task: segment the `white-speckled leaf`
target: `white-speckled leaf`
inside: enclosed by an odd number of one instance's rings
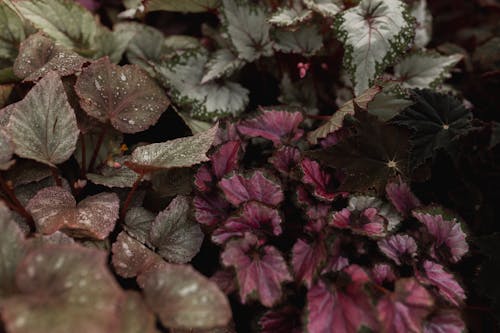
[[[187,167],[185,168],[176,168],[158,171],[153,173],[150,180],[152,184],[152,188],[160,197],[172,197],[178,195],[189,195],[193,189],[193,179],[195,172],[192,168]]]
[[[247,1],[235,0],[223,0],[222,18],[223,24],[226,28],[231,41],[238,53],[239,57],[249,62],[251,62],[262,56],[269,56],[273,53],[271,41],[269,35],[270,25],[267,20],[267,16],[264,10],[260,7],[254,6]]]
[[[131,236],[136,240],[143,244],[147,244],[152,224],[155,219],[155,214],[149,211],[142,207],[134,207],[127,211],[123,227],[127,232]]]
[[[322,15],[322,16],[332,18],[342,10],[343,4],[341,0],[303,0],[306,7]]]
[[[2,1],[0,4],[0,69],[12,66],[18,52],[19,43],[26,38],[28,32],[20,17]]]
[[[128,164],[132,169],[137,170],[143,169],[153,171],[153,170],[166,169],[177,167],[189,167],[209,160],[206,154],[214,142],[218,129],[218,125],[214,125],[211,129],[192,136],[179,138],[161,143],[156,143],[139,147],[133,151],[131,160]]]
[[[157,11],[189,12],[193,13],[210,11],[218,8],[220,4],[220,0],[151,0],[146,3],[146,12]]]
[[[24,99],[14,105],[7,129],[15,148],[15,153],[22,157],[32,159],[51,166],[64,162],[71,156],[75,148],[79,133],[75,114],[69,103],[61,80],[57,73],[51,71],[31,89]]]
[[[23,234],[12,218],[11,213],[5,204],[0,199],[0,282],[0,300],[9,295],[15,292],[15,276],[16,268],[23,257],[25,252],[23,241],[24,239]]]
[[[200,83],[204,84],[210,81],[224,77],[230,75],[243,66],[245,62],[237,58],[237,57],[233,52],[228,49],[220,49],[212,54],[210,60],[206,63],[205,68],[205,72]]]
[[[36,81],[42,77],[50,71],[55,71],[61,76],[66,76],[78,72],[86,61],[85,59],[74,52],[54,43],[55,42],[39,33],[29,37],[21,43],[18,57],[17,57],[13,68],[15,75],[27,81]]]
[[[125,299],[121,302],[118,309],[120,318],[120,330],[116,332],[125,333],[157,333],[156,326],[156,319],[154,315],[146,305],[140,293],[133,291],[127,291],[125,295]]]
[[[163,90],[160,86],[136,65],[126,65],[122,67],[111,63],[107,57],[95,62],[84,70],[77,80],[75,89],[80,99],[80,105],[88,114],[102,122],[110,121],[113,127],[125,133],[134,133],[142,131],[155,124],[170,103]]]
[[[12,159],[12,155],[14,151],[13,146],[10,140],[4,131],[0,129],[0,170],[6,170],[8,169],[12,166],[14,162]]]
[[[118,218],[119,206],[119,199],[117,195],[113,193],[101,193],[86,198],[77,205],[71,193],[64,189],[56,186],[43,189],[36,194],[28,203],[26,209],[31,213],[37,227],[37,231],[44,234],[51,234],[58,230],[60,230],[74,237],[78,237],[98,239],[105,239],[113,229]]]
[[[412,3],[411,9],[411,15],[415,18],[416,22],[416,30],[415,35],[414,44],[416,48],[423,48],[430,42],[432,35],[432,23],[433,19],[429,9],[428,9],[426,0],[419,0]]]
[[[297,26],[304,23],[312,18],[313,14],[311,10],[302,7],[300,0],[294,2],[293,7],[285,7],[281,8],[270,17],[269,22],[274,25],[280,27],[292,27]]]
[[[355,111],[355,103],[360,107],[366,109],[369,102],[381,91],[381,87],[375,86],[370,88],[357,97],[347,102],[338,109],[327,122],[315,130],[308,134],[308,140],[315,145],[318,141],[318,139],[326,138],[329,134],[334,132],[340,129],[343,125],[343,121],[346,115],[354,115]]]
[[[394,74],[397,80],[401,82],[401,86],[405,88],[434,88],[452,75],[448,72],[464,57],[460,54],[455,54],[447,56],[442,56],[433,52],[428,52],[426,53],[414,53],[406,57],[400,62],[394,66]]]
[[[301,54],[304,56],[312,56],[323,47],[323,38],[316,26],[302,26],[294,31],[280,30],[275,33],[275,49],[285,53],[296,53]]]
[[[362,0],[358,5],[341,13],[335,21],[335,28],[339,39],[344,45],[345,50],[344,59],[344,66],[351,75],[354,85],[354,90],[357,95],[368,89],[375,79],[387,66],[391,65],[400,54],[409,48],[414,35],[414,20],[409,13],[404,2],[400,0]]]
[[[195,51],[189,51],[174,57],[168,61],[161,62],[155,65],[155,70],[160,78],[170,90],[170,95],[173,101],[177,104],[188,109],[193,117],[202,120],[213,120],[224,116],[231,115],[236,116],[244,110],[249,100],[249,91],[236,82],[228,81],[213,81],[202,84],[201,83],[205,70],[205,65],[208,61],[208,56],[206,52],[200,49]]]
[[[16,276],[16,282],[18,289],[18,293],[4,302],[2,306],[2,318],[8,332],[17,333],[65,333],[69,332],[78,333],[105,333],[114,332],[118,322],[116,314],[116,309],[123,297],[123,293],[116,281],[107,268],[107,256],[106,252],[76,246],[60,245],[54,245],[31,251],[19,265]]]
[[[129,188],[133,186],[137,179],[137,174],[126,166],[122,164],[119,168],[104,166],[100,173],[101,174],[90,173],[86,174],[88,179],[95,184],[101,185],[112,188]]]
[[[199,224],[193,219],[189,198],[184,196],[177,196],[172,200],[167,208],[158,214],[151,226],[150,235],[150,240],[162,257],[168,261],[174,263],[187,263],[199,252],[204,236]]]
[[[159,317],[163,325],[170,328],[208,329],[227,325],[231,317],[231,310],[225,294],[212,282],[189,266],[168,264],[149,271],[138,276],[138,282],[143,290],[146,302]]]

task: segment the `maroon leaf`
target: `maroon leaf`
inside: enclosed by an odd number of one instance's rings
[[[296,280],[300,281],[305,283],[307,287],[311,287],[314,278],[321,264],[326,261],[326,249],[324,243],[321,241],[316,241],[311,244],[306,242],[299,238],[294,245],[292,251],[292,266]]]
[[[211,190],[213,185],[214,179],[214,177],[210,169],[207,165],[202,165],[198,170],[196,174],[195,173],[194,183],[197,189],[201,192],[207,192]]]
[[[275,111],[264,111],[262,114],[252,119],[241,122],[237,127],[239,132],[246,136],[255,137],[262,137],[272,141],[276,147],[283,143],[287,143],[295,141],[301,138],[304,131],[298,128],[303,119],[301,112]]]
[[[298,163],[300,159],[300,152],[297,148],[288,146],[283,146],[274,152],[273,156],[268,161],[281,173],[287,177],[291,171]]]
[[[329,287],[321,280],[309,290],[307,294],[308,310],[308,322],[307,326],[308,332],[315,333],[356,333],[364,327],[375,330],[376,324],[371,305],[368,297],[363,291],[363,285],[369,281],[368,275],[358,266],[352,265],[343,270],[350,278],[350,282],[345,289],[340,289],[333,287]]]
[[[237,168],[238,164],[238,157],[240,151],[241,145],[239,141],[229,141],[221,146],[210,158],[212,163],[212,168],[215,175],[217,179],[221,179],[225,175]]]
[[[208,226],[212,226],[222,222],[228,217],[228,210],[230,206],[228,202],[223,199],[220,195],[216,194],[212,194],[208,195],[198,195],[194,198],[193,203],[195,210],[195,217],[198,223],[203,224]]]
[[[246,303],[251,293],[256,292],[260,301],[264,306],[271,307],[277,303],[281,296],[281,283],[292,280],[287,265],[280,252],[272,246],[258,247],[258,241],[257,236],[247,233],[244,239],[229,242],[221,256],[222,261],[225,266],[233,266],[237,273],[237,277],[240,290],[240,296],[243,303]]]
[[[81,333],[93,332],[98,333],[104,333],[115,332],[118,324],[116,313],[117,308],[123,297],[123,293],[106,266],[107,256],[105,252],[98,250],[72,246],[55,245],[36,250],[27,255],[19,267],[16,274],[16,282],[19,293],[5,301],[2,305],[2,314],[7,331],[17,333],[64,333],[68,332]]]
[[[413,278],[396,280],[396,285],[394,293],[385,296],[377,303],[377,309],[380,323],[383,332],[392,333],[405,333],[412,332],[417,333],[422,331],[423,320],[431,311],[434,301],[428,291]]]
[[[466,327],[460,316],[457,312],[453,311],[440,311],[429,320],[425,322],[424,327],[423,333],[462,333],[466,331]]]
[[[212,236],[212,240],[216,243],[221,244],[225,243],[230,237],[243,237],[246,232],[251,232],[264,238],[268,235],[280,235],[282,231],[281,224],[282,220],[277,210],[257,202],[248,202],[244,204],[242,209],[238,216],[231,217],[225,222],[223,226],[215,230]]]
[[[138,284],[143,288],[144,296],[148,305],[159,317],[163,325],[171,328],[208,329],[227,325],[231,317],[231,310],[227,298],[219,289],[215,283],[209,280],[194,270],[190,266],[166,264],[158,268],[149,270],[138,277]]]
[[[300,320],[301,315],[298,309],[292,306],[287,306],[280,309],[273,309],[269,310],[260,318],[259,323],[261,329],[260,333],[299,333],[303,332],[302,327]]]
[[[417,245],[414,239],[410,236],[397,234],[389,237],[385,239],[378,241],[378,246],[382,253],[394,261],[397,265],[401,265],[405,257],[414,258],[417,254]]]
[[[330,174],[321,169],[320,165],[315,161],[305,158],[301,163],[301,169],[303,173],[302,181],[306,184],[312,185],[314,189],[314,195],[319,199],[328,201],[332,201],[339,195],[343,196],[347,196],[349,194],[345,192],[334,193],[329,190],[331,186],[332,178]]]
[[[159,254],[165,259],[170,262],[177,263],[185,263],[190,261],[198,252],[201,246],[204,235],[199,226],[192,218],[191,213],[190,200],[184,196],[177,196],[172,200],[167,208],[158,214],[151,226],[150,237],[151,244],[155,246]]]
[[[411,191],[407,183],[401,182],[397,183],[395,182],[391,182],[386,185],[386,193],[387,197],[400,214],[401,213],[404,216],[408,216],[411,211],[421,205],[418,199]]]
[[[444,297],[448,301],[452,304],[456,306],[460,306],[465,301],[466,297],[465,293],[463,289],[460,285],[455,279],[453,275],[447,272],[442,265],[426,260],[423,265],[425,275],[424,277],[424,281],[433,285],[437,287],[440,295]]]
[[[156,326],[156,319],[154,315],[144,302],[142,296],[137,292],[129,291],[125,293],[125,298],[121,303],[118,308],[120,320],[120,333],[157,333]]]
[[[124,133],[134,133],[142,131],[155,124],[170,102],[158,84],[136,65],[128,65],[121,67],[110,62],[107,57],[95,62],[83,70],[76,83],[75,89],[80,99],[80,105],[88,114],[102,122],[110,121],[113,127]]]
[[[431,255],[436,256],[438,250],[443,247],[447,248],[452,257],[448,258],[453,262],[459,261],[468,251],[468,245],[466,241],[466,235],[463,231],[459,222],[452,220],[445,220],[441,214],[435,215],[417,211],[412,213],[415,218],[416,218],[426,226],[429,233],[434,236],[435,242],[431,250]]]
[[[373,279],[377,284],[382,284],[387,281],[388,282],[392,282],[397,279],[396,278],[396,277],[393,270],[391,266],[387,264],[377,264],[373,267],[372,272]]]
[[[244,176],[237,174],[221,180],[219,184],[225,195],[227,200],[232,204],[236,206],[244,202],[253,200],[261,202],[272,206],[276,206],[282,202],[284,198],[284,196],[280,185],[267,178],[262,171],[255,171],[250,178],[245,178]]]
[[[119,199],[117,195],[113,193],[102,193],[88,197],[77,204],[71,193],[61,187],[56,187],[45,188],[38,192],[29,202],[26,208],[33,216],[38,231],[44,234],[51,234],[58,230],[63,231],[75,237],[88,237],[96,239],[105,239],[113,229],[118,218],[119,204]]]
[[[221,269],[216,272],[210,277],[210,280],[216,283],[219,288],[227,295],[232,293],[237,290],[236,278],[234,270],[230,269]]]

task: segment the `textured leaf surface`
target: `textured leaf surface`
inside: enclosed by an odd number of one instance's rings
[[[159,268],[148,271],[140,275],[138,279],[139,284],[143,289],[146,302],[155,313],[159,316],[162,323],[166,326],[172,328],[208,329],[227,325],[231,317],[231,310],[227,299],[214,282],[210,281],[189,266],[166,264]]]
[[[29,29],[26,29],[24,24],[20,17],[10,8],[6,4],[3,0],[0,4],[0,69],[11,66],[18,53],[18,47],[21,41],[25,39],[29,32]]]
[[[227,200],[234,205],[237,206],[244,202],[255,200],[272,206],[276,206],[283,201],[284,195],[279,184],[267,178],[262,171],[256,171],[248,178],[237,174],[230,177],[222,179],[219,184],[225,195]]]
[[[39,33],[31,36],[21,43],[18,56],[14,64],[14,73],[25,81],[35,81],[42,77],[50,71],[55,71],[61,76],[65,76],[73,74],[80,70],[86,60],[78,54],[59,45],[56,45],[55,42]]]
[[[131,237],[143,244],[144,244],[148,241],[152,223],[155,219],[155,214],[149,211],[142,207],[134,207],[127,211],[124,223],[124,228]]]
[[[204,84],[208,82],[222,77],[229,76],[237,70],[244,66],[244,62],[238,58],[234,53],[228,49],[221,49],[214,52],[214,53],[206,64],[205,67],[206,67],[205,72],[201,80],[201,83]]]
[[[409,47],[414,34],[414,22],[408,11],[404,2],[400,0],[362,0],[357,6],[342,12],[336,21],[335,26],[338,36],[345,48],[344,65],[353,78],[355,95],[357,95],[368,89],[373,80],[388,66],[392,64],[398,55]]]
[[[32,159],[51,166],[64,162],[70,157],[75,149],[79,131],[77,127],[76,116],[67,99],[65,91],[60,78],[55,72],[50,72],[36,85],[29,92],[24,99],[13,105],[14,109],[9,121],[7,129],[15,147],[15,153],[22,157]]]
[[[378,242],[378,246],[382,253],[394,261],[397,265],[401,265],[405,257],[412,258],[416,256],[417,252],[417,245],[414,239],[410,236],[397,234],[389,237]]]
[[[178,263],[187,263],[197,254],[200,249],[204,236],[199,226],[194,220],[191,214],[190,200],[186,196],[177,196],[171,202],[167,208],[158,214],[151,226],[150,237],[151,243],[156,247],[159,254],[169,262]]]
[[[217,8],[220,4],[220,0],[156,0],[151,0],[147,2],[146,11],[150,12],[153,11],[162,11],[185,12],[192,12],[190,13],[203,12],[213,10]]]
[[[427,0],[419,0],[412,3],[411,10],[411,15],[415,18],[416,22],[414,45],[418,48],[423,48],[430,42],[432,35],[432,27],[433,19],[427,4]]]
[[[321,264],[326,260],[327,256],[326,249],[323,242],[319,241],[312,243],[308,243],[301,239],[298,239],[294,245],[292,251],[292,265],[295,277],[299,281],[304,282],[306,286],[310,288],[317,272]]]
[[[169,106],[169,101],[162,89],[148,75],[135,65],[118,66],[110,63],[108,58],[103,58],[84,69],[82,73],[78,78],[75,89],[80,99],[80,105],[88,114],[102,122],[110,121],[113,127],[125,133],[135,133],[146,129],[157,122],[162,113]]]
[[[438,288],[439,294],[445,298],[449,302],[455,306],[460,306],[465,301],[466,297],[464,290],[456,280],[454,276],[446,271],[443,266],[432,261],[426,260],[423,265],[425,274],[425,279]]]
[[[466,331],[466,325],[460,317],[459,313],[452,311],[441,311],[434,315],[433,315],[431,319],[425,322],[423,333],[442,333],[444,332],[449,333],[462,333]]]
[[[292,27],[298,25],[303,24],[307,21],[312,18],[312,11],[301,7],[300,2],[296,2],[293,7],[286,7],[278,9],[278,11],[274,13],[268,21],[272,24],[279,27]]]
[[[80,247],[59,245],[47,247],[31,252],[19,266],[16,276],[16,283],[20,293],[3,303],[2,315],[8,331],[16,333],[41,333],[45,332],[62,333],[69,332],[82,333],[86,332],[107,333],[112,332],[117,324],[116,309],[123,295],[121,290],[115,280],[106,267],[106,253],[97,250]]]
[[[4,131],[0,129],[0,170],[6,170],[15,162],[11,160],[13,152],[14,152],[14,148],[10,140]]]
[[[285,53],[297,53],[306,56],[311,56],[318,52],[323,46],[323,38],[316,26],[309,26],[305,25],[294,31],[280,30],[276,32],[275,39],[276,37],[275,49]]]
[[[332,18],[342,10],[343,4],[341,0],[303,0],[306,7],[320,14],[325,17],[329,17]]]

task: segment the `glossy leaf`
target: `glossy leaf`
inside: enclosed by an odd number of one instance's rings
[[[336,197],[341,196],[345,196],[348,194],[340,192],[335,193],[331,191],[332,181],[332,176],[327,172],[321,168],[317,162],[306,158],[301,161],[300,166],[303,174],[302,179],[302,183],[310,185],[314,188],[314,196],[321,200],[329,201],[333,201]]]
[[[326,261],[327,255],[325,246],[322,241],[317,241],[309,243],[299,238],[294,245],[292,251],[292,266],[296,280],[304,282],[306,286],[310,288],[313,282],[313,280],[320,267],[320,265]]]
[[[275,207],[283,201],[284,197],[283,193],[279,184],[266,177],[262,171],[256,171],[248,178],[238,174],[222,179],[219,184],[227,199],[230,203],[236,206],[244,202],[255,200]]]
[[[424,277],[425,281],[437,287],[439,293],[442,297],[455,306],[459,306],[465,302],[466,296],[464,290],[456,280],[454,276],[446,271],[443,266],[431,261],[427,260],[423,263],[424,273]]]

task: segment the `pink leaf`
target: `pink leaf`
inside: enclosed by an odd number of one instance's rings
[[[340,238],[336,238],[331,246],[329,250],[329,258],[327,263],[321,273],[324,274],[330,272],[337,272],[342,270],[349,265],[349,261],[347,257],[342,256],[341,242]]]
[[[249,179],[239,174],[221,180],[219,184],[225,195],[227,200],[233,205],[237,206],[244,202],[255,200],[272,206],[276,206],[283,201],[284,197],[280,185],[265,177],[262,171],[255,171]]]
[[[231,269],[220,269],[213,274],[210,278],[210,280],[216,283],[220,290],[221,290],[228,295],[232,293],[237,290],[236,277],[234,271]]]
[[[194,197],[193,203],[195,210],[195,217],[198,223],[203,224],[208,226],[212,226],[217,224],[225,220],[228,216],[229,203],[223,199],[220,195],[216,194],[210,194],[208,195],[198,195]]]
[[[385,235],[384,223],[384,219],[378,215],[376,208],[368,208],[360,214],[353,215],[353,214],[349,209],[345,208],[340,211],[333,213],[331,223],[335,227],[343,229],[350,229],[357,233],[373,237],[380,237]]]
[[[326,249],[322,241],[317,241],[310,244],[299,238],[292,249],[292,263],[294,274],[297,280],[305,283],[307,287],[310,287],[315,276],[320,266],[326,259]]]
[[[315,161],[308,159],[304,159],[301,163],[301,169],[303,173],[302,181],[306,184],[312,185],[314,189],[314,194],[317,198],[328,201],[333,201],[336,197],[340,195],[345,196],[348,194],[344,192],[340,193],[334,193],[329,191],[329,188],[331,185],[332,178],[330,174],[321,169],[320,165]]]
[[[387,281],[387,282],[391,282],[395,280],[397,278],[396,277],[393,270],[391,266],[387,264],[377,264],[373,267],[372,272],[373,279],[377,284],[382,284]]]
[[[430,320],[425,322],[424,327],[423,333],[461,333],[465,331],[466,327],[460,316],[457,312],[453,311],[442,311],[433,316]]]
[[[369,298],[363,291],[363,285],[369,281],[368,275],[358,266],[352,265],[343,270],[350,277],[351,281],[344,290],[333,287],[329,287],[322,281],[319,282],[309,290],[307,294],[308,310],[308,318],[307,329],[309,333],[357,333],[363,327],[369,328],[375,330],[376,324]]]
[[[246,232],[251,232],[257,235],[280,235],[282,231],[281,224],[281,218],[277,210],[269,207],[257,202],[249,202],[244,204],[239,216],[229,218],[224,224],[223,226],[215,230],[212,236],[212,240],[216,243],[221,244],[225,243],[230,237],[243,237]]]
[[[410,236],[397,234],[389,237],[385,239],[378,241],[378,246],[382,253],[394,261],[397,265],[401,265],[403,261],[399,259],[404,259],[404,256],[415,257],[417,253],[417,245],[414,239]]]
[[[207,192],[211,190],[213,185],[214,178],[211,172],[209,167],[206,165],[202,165],[198,170],[194,178],[194,183],[197,189],[201,192]]]
[[[232,266],[236,269],[241,298],[243,303],[246,303],[248,297],[252,292],[256,292],[262,304],[268,307],[271,307],[278,302],[281,296],[281,283],[293,280],[289,273],[287,265],[280,252],[272,246],[266,246],[261,248],[257,248],[258,238],[248,232],[243,239],[229,242],[221,256],[224,266]]]
[[[437,287],[440,295],[442,296],[452,304],[456,306],[460,306],[466,298],[465,292],[455,279],[453,275],[445,271],[443,266],[439,264],[426,260],[423,265],[425,272],[425,281],[430,283]]]
[[[280,309],[273,309],[269,310],[263,315],[259,321],[259,324],[261,328],[261,333],[301,333],[302,329],[300,319],[301,315],[300,311],[296,308],[292,306],[287,306]]]
[[[237,168],[238,164],[238,159],[241,145],[239,141],[229,141],[221,146],[210,158],[212,162],[213,171],[217,179],[221,179],[225,175]]]
[[[292,169],[296,166],[300,159],[300,152],[297,148],[288,146],[282,146],[277,150],[269,160],[270,163],[281,173],[286,176],[288,176]]]
[[[386,191],[387,197],[393,205],[403,216],[408,216],[412,209],[419,207],[421,204],[417,197],[411,192],[411,190],[407,184],[403,182],[395,183],[397,182],[391,182],[386,185]]]
[[[299,112],[277,111],[265,111],[260,115],[252,119],[241,122],[237,127],[240,133],[247,136],[254,137],[262,137],[272,141],[276,147],[283,143],[292,142],[297,140],[302,137],[304,131],[298,128],[298,127],[303,120],[303,115]]]
[[[436,250],[440,249],[444,244],[451,255],[451,262],[458,262],[468,251],[468,245],[466,241],[466,234],[461,230],[460,222],[444,220],[442,215],[433,215],[425,213],[413,211],[413,216],[426,225],[428,232],[436,238],[432,250],[432,255],[436,256]]]
[[[430,312],[434,302],[429,292],[413,278],[397,280],[394,293],[385,295],[377,304],[377,308],[379,319],[381,326],[381,331],[389,333],[418,333],[422,331],[422,321]]]

